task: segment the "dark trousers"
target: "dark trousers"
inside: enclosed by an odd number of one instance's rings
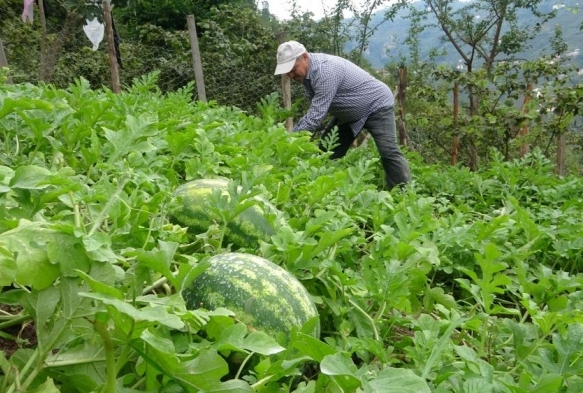
[[[411,178],[411,172],[407,161],[399,147],[396,137],[396,128],[394,112],[394,108],[390,107],[378,111],[370,115],[366,121],[364,127],[372,137],[376,145],[386,176],[386,181],[388,189],[392,189],[396,184],[405,184],[409,182]],[[344,157],[356,138],[348,124],[336,124],[333,120],[326,128],[321,137],[325,138],[332,130],[334,126],[337,126],[338,139],[338,145],[333,150],[332,159]]]

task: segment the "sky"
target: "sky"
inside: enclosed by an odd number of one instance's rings
[[[328,10],[336,4],[336,0],[296,0],[295,2],[300,10],[306,12],[313,12],[315,20],[324,17],[324,6]],[[293,0],[267,0],[270,13],[274,15],[281,20],[290,18],[291,10]],[[261,5],[261,0],[259,2]]]

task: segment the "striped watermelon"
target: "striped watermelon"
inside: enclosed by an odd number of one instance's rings
[[[225,179],[199,179],[183,184],[175,190],[169,210],[169,217],[171,222],[188,228],[188,234],[195,235],[206,233],[209,227],[214,224],[223,225],[221,216],[211,213],[211,197],[214,190],[219,189],[223,195],[228,195],[229,180]],[[266,212],[270,214],[273,220],[278,220],[282,215],[280,211],[267,200],[259,196],[252,197],[257,203],[248,208],[235,217],[232,221],[228,222],[224,238],[223,246],[231,244],[237,249],[242,247],[256,249],[260,240],[266,240],[275,233],[274,224],[268,219]]]
[[[236,318],[252,328],[272,334],[282,332],[288,335],[293,327],[301,327],[309,320],[318,315],[317,309],[305,287],[288,271],[266,259],[253,255],[235,252],[216,255],[210,258],[208,268],[187,288],[181,292],[189,309],[204,308],[212,310],[218,307],[224,307],[236,313]],[[319,338],[319,326],[314,335]]]

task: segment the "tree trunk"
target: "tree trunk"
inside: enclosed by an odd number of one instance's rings
[[[471,171],[477,171],[478,167],[478,155],[477,148],[474,141],[472,136],[471,135],[468,137],[468,141],[470,157],[469,166]]]
[[[4,67],[8,67],[8,63],[6,55],[4,49],[2,40],[0,37],[0,68]],[[11,80],[10,74],[8,74],[7,79],[7,83],[11,84],[12,82],[12,78]]]
[[[42,32],[41,41],[40,66],[39,79],[44,82],[50,83],[65,43],[71,35],[74,28],[80,26],[83,19],[81,15],[75,12],[68,12],[64,23],[56,38],[51,45],[47,48],[48,36],[45,17],[43,9],[42,0],[39,0],[39,4]]]
[[[454,85],[453,100],[453,121],[454,135],[452,143],[451,156],[451,164],[452,166],[457,164],[458,157],[459,143],[458,127],[459,109],[459,85],[457,82]]]
[[[520,129],[520,157],[524,157],[528,153],[529,149],[528,142],[527,144],[526,138],[529,132],[529,127],[526,121],[522,125]],[[531,99],[531,94],[533,87],[533,83],[528,83],[527,87],[524,100],[521,108],[521,112],[524,116],[527,110],[527,106]]]
[[[406,100],[407,78],[407,69],[404,67],[399,70],[399,81],[397,98],[398,110],[398,129],[399,143],[404,146],[408,146],[409,144],[408,138],[406,130],[406,122],[405,118],[406,114]]]
[[[564,154],[565,156],[566,139],[565,135],[562,131],[558,136],[557,141],[557,146],[556,167],[556,171],[559,176],[564,176],[565,172],[565,159]]]

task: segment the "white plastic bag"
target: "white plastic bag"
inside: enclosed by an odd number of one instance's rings
[[[82,27],[86,35],[93,44],[92,49],[95,52],[98,48],[100,43],[104,37],[104,24],[100,23],[96,17],[91,20],[86,20],[87,23]]]
[[[22,15],[22,20],[25,24],[27,21],[31,24],[33,23],[34,9],[33,11],[34,0],[24,0],[23,4],[24,4]]]

